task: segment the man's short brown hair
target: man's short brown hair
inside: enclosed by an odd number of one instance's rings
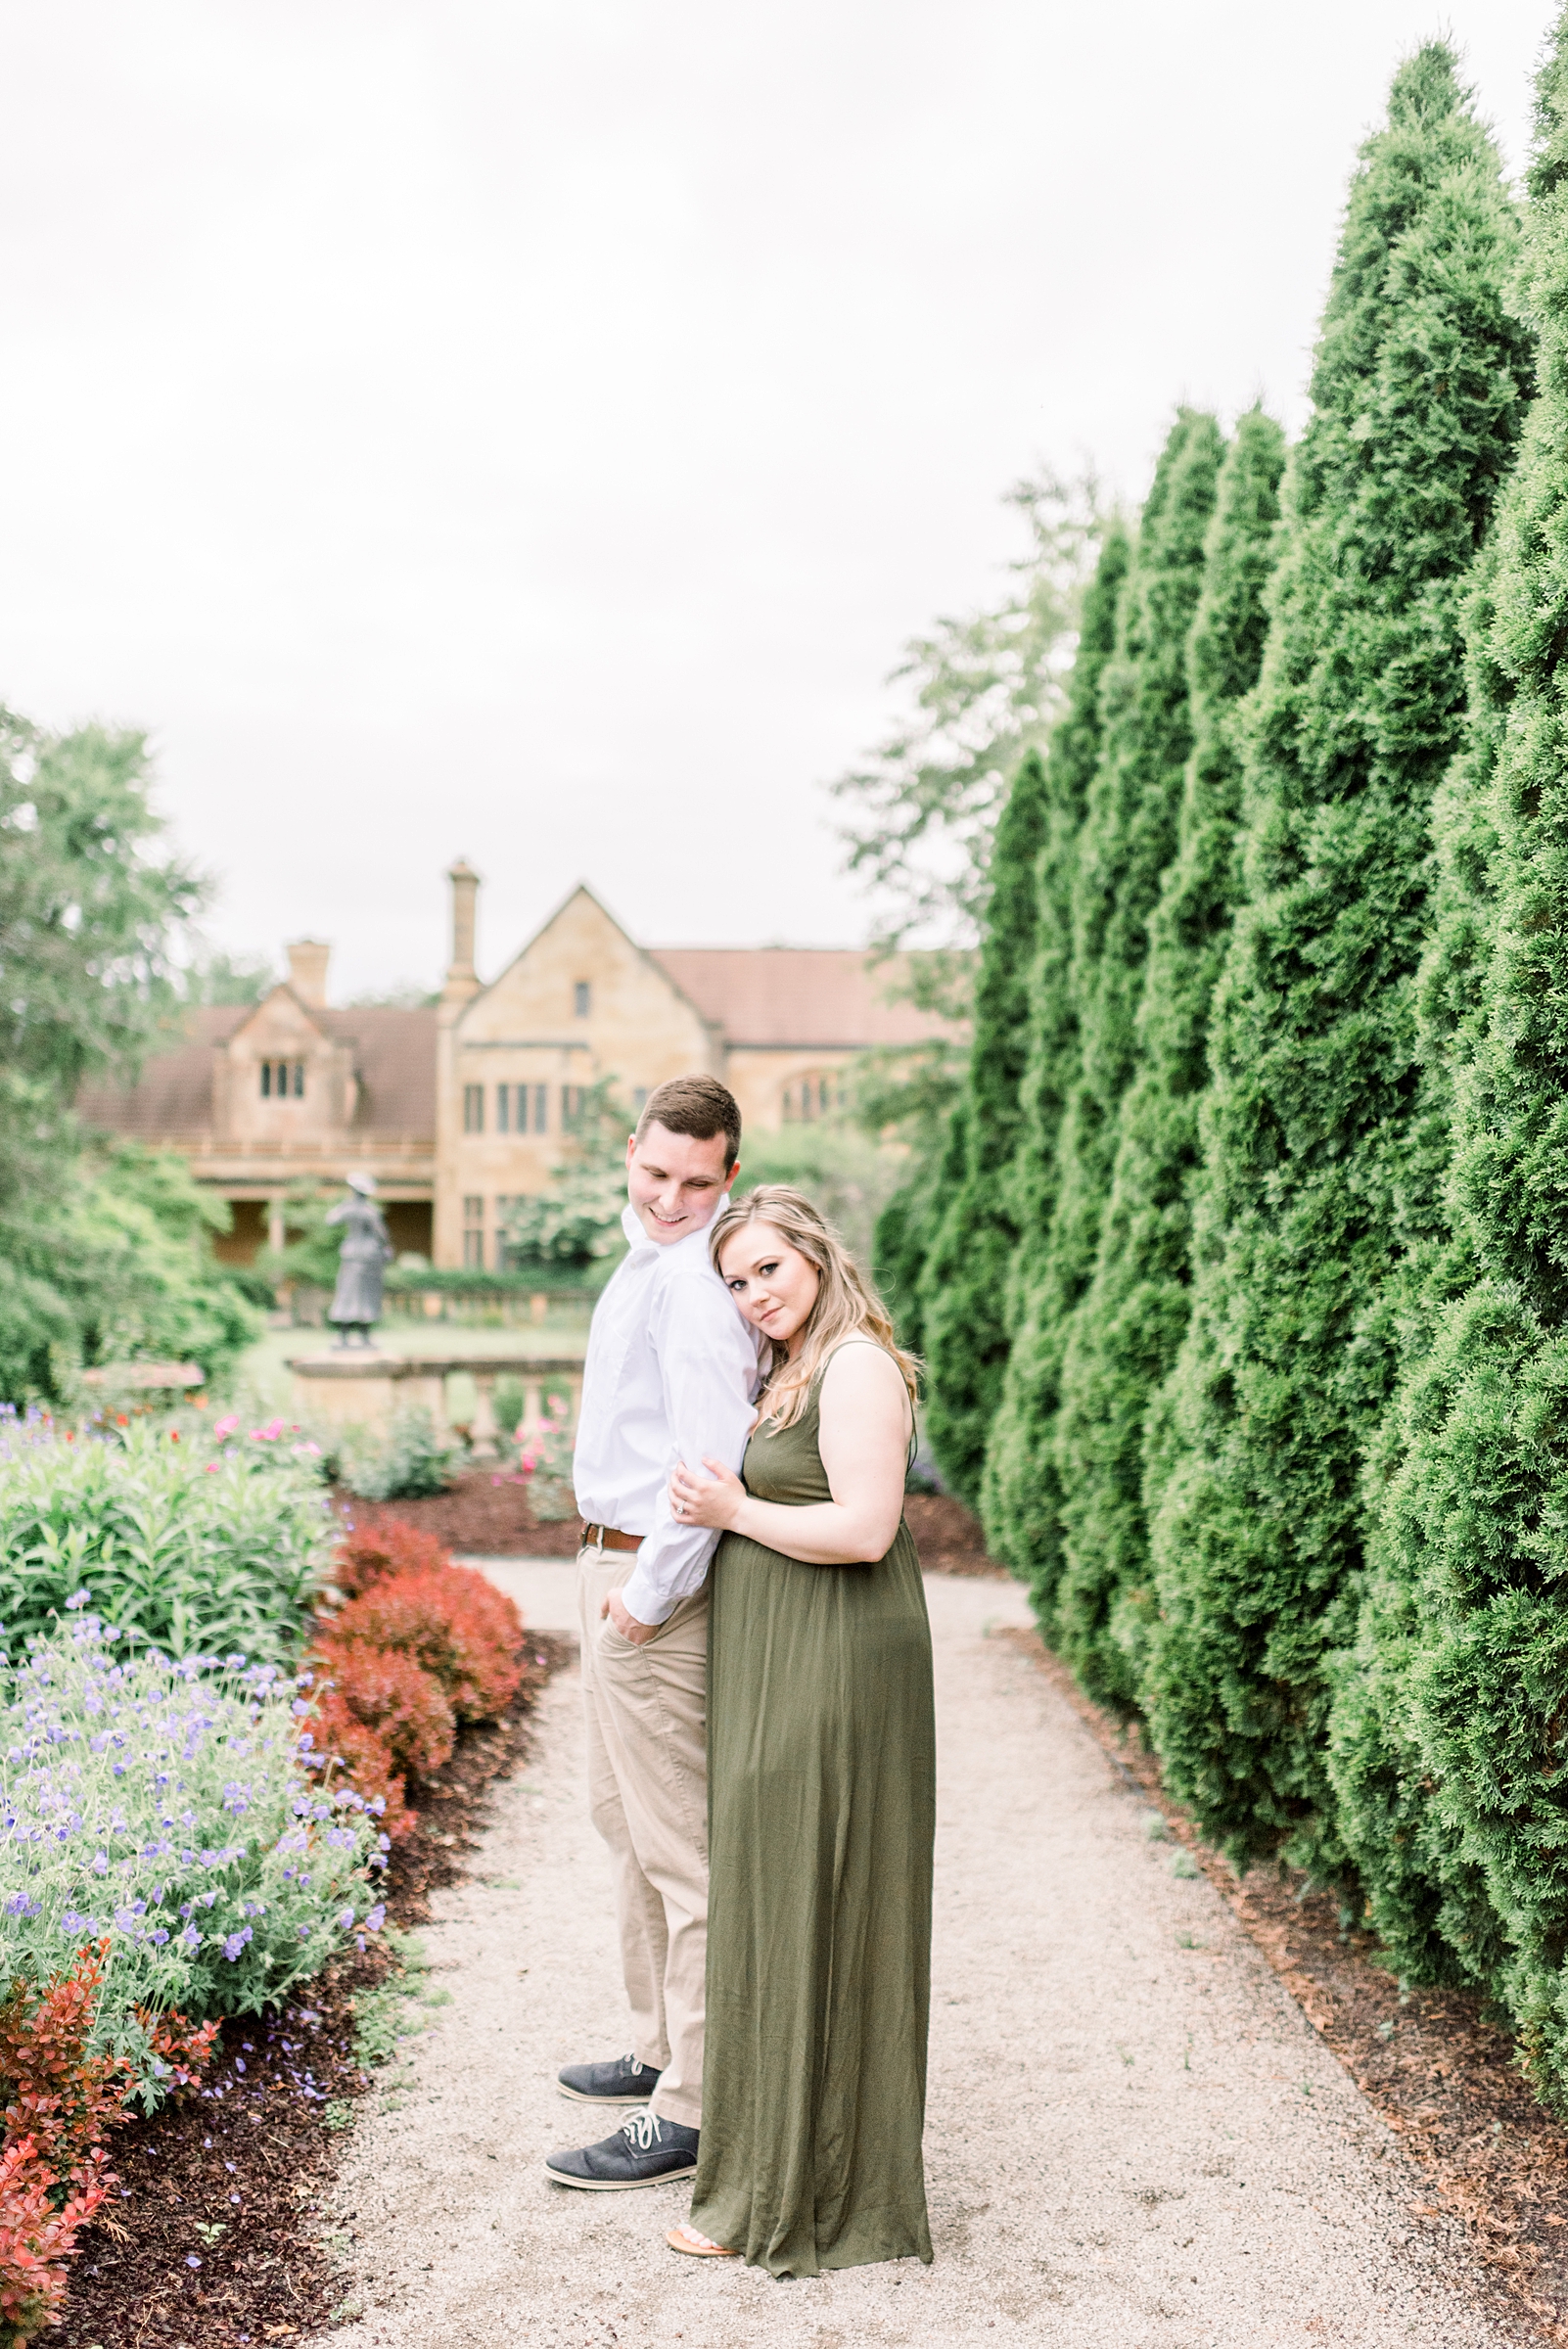
[[[640,1142],[651,1123],[657,1122],[671,1132],[706,1141],[723,1132],[726,1142],[725,1173],[735,1165],[740,1155],[741,1114],[733,1095],[717,1079],[700,1074],[673,1078],[652,1090],[638,1120],[634,1137]]]

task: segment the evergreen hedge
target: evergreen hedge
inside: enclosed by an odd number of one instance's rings
[[[1143,1691],[1171,1783],[1238,1858],[1279,1847],[1325,1873],[1346,1865],[1324,1764],[1329,1652],[1349,1636],[1363,1547],[1362,1468],[1390,1397],[1397,1362],[1392,1292],[1406,1250],[1432,1237],[1438,1207],[1419,1116],[1414,987],[1427,918],[1428,829],[1435,790],[1458,744],[1464,696],[1460,619],[1467,578],[1518,437],[1529,380],[1530,339],[1503,299],[1518,235],[1494,146],[1475,116],[1447,47],[1429,43],[1394,78],[1387,127],[1368,140],[1352,191],[1314,365],[1312,417],[1291,461],[1264,672],[1250,713],[1245,781],[1245,895],[1216,996],[1202,1183],[1219,1247],[1176,1377],[1180,1451],[1153,1530],[1160,1616]]]
[[[1236,848],[1241,763],[1236,738],[1237,703],[1257,680],[1267,625],[1264,595],[1273,554],[1285,438],[1279,426],[1257,408],[1242,418],[1224,460],[1206,547],[1201,597],[1186,652],[1194,744],[1184,779],[1176,851],[1151,920],[1147,966],[1136,1020],[1138,1066],[1121,1108],[1115,1162],[1093,1278],[1075,1315],[1064,1363],[1057,1455],[1063,1491],[1064,1572],[1055,1609],[1058,1644],[1092,1694],[1126,1707],[1135,1700],[1151,1607],[1147,1532],[1142,1499],[1144,1426],[1149,1404],[1171,1369],[1189,1317],[1190,1186],[1198,1161],[1198,1101],[1207,1079],[1206,1035],[1212,995],[1240,881]]]
[[[1374,1921],[1410,1970],[1480,1981],[1512,2014],[1537,2083],[1561,2107],[1568,2104],[1568,1826],[1564,1813],[1564,1688],[1568,1676],[1568,775],[1562,712],[1568,676],[1568,578],[1561,553],[1568,517],[1568,15],[1541,74],[1521,294],[1541,337],[1539,392],[1471,616],[1469,776],[1481,812],[1468,827],[1455,809],[1443,837],[1448,897],[1432,961],[1447,983],[1446,1071],[1453,1091],[1454,1140],[1449,1189],[1454,1247],[1434,1265],[1427,1315],[1411,1315],[1377,1560],[1336,1709],[1334,1762],[1351,1845],[1367,1880]]]
[[[1008,1349],[1004,1308],[1008,1273],[1018,1235],[1010,1214],[1010,1172],[1018,1144],[1027,1043],[1028,983],[1035,945],[1038,898],[1037,866],[1048,827],[1048,792],[1044,762],[1033,749],[1022,759],[997,826],[991,858],[991,897],[974,995],[972,1041],[965,1086],[964,1156],[959,1181],[945,1197],[939,1191],[928,1213],[934,1231],[921,1272],[921,1325],[931,1383],[926,1431],[945,1483],[968,1502],[977,1500],[990,1424],[996,1408]]]
[[[1009,1558],[1032,1581],[1040,1607],[1050,1608],[1061,1564],[1060,1493],[1054,1451],[1062,1360],[1069,1318],[1092,1272],[1116,1138],[1116,1114],[1132,1066],[1133,1023],[1146,952],[1148,917],[1174,848],[1182,775],[1191,745],[1184,655],[1202,577],[1204,541],[1214,507],[1222,441],[1213,416],[1182,409],[1160,456],[1118,618],[1116,644],[1101,680],[1102,750],[1081,833],[1074,885],[1071,990],[1080,1048],[1059,1128],[1056,1198],[1029,1319],[1027,1358],[1023,1331],[1015,1342],[1020,1406],[1008,1433],[1016,1453],[1005,1474],[1031,1488],[1027,1523],[1009,1543]]]
[[[1124,523],[1114,518],[1106,529],[1095,573],[1084,598],[1079,640],[1062,715],[1051,733],[1046,756],[1047,818],[1037,870],[1036,943],[1026,1003],[1025,1071],[1021,1086],[1019,1137],[1009,1177],[1011,1218],[1019,1238],[1008,1272],[1005,1306],[1009,1350],[984,1469],[981,1507],[990,1545],[996,1555],[1018,1565],[1033,1552],[1035,1496],[1024,1430],[1031,1424],[1032,1390],[1024,1373],[1037,1357],[1038,1325],[1045,1303],[1038,1270],[1055,1205],[1058,1135],[1078,1031],[1071,983],[1072,905],[1079,838],[1102,745],[1101,683],[1116,643],[1119,609],[1131,561],[1132,544]]]

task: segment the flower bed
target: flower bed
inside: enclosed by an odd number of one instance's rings
[[[37,1417],[23,1420],[0,1408],[0,1624],[13,1658],[59,1624],[69,1600],[87,1587],[96,1611],[130,1640],[177,1655],[242,1650],[252,1661],[292,1662],[299,1652],[330,1549],[332,1525],[319,1453],[278,1422],[244,1433],[233,1416],[208,1429],[192,1413],[191,1423],[142,1420],[101,1430],[68,1431]]]
[[[399,2094],[390,2061],[445,1993],[428,1988],[416,1943],[383,1932],[362,1951],[352,1945],[278,2009],[224,2024],[201,2096],[173,2101],[130,2132],[116,2159],[128,2199],[112,2204],[132,2226],[117,2236],[90,2229],[75,2268],[60,2349],[118,2349],[144,2337],[231,2349],[318,2330],[334,2316],[349,2316],[319,2220],[330,2171],[360,2098]],[[431,1890],[460,1878],[469,1838],[481,1830],[487,1788],[527,1754],[530,1698],[567,1651],[561,1643],[531,1637],[514,1663],[522,1681],[502,1719],[462,1727],[449,1761],[409,1780],[420,1815],[392,1849],[383,1882],[390,1917],[406,1928],[424,1921]],[[363,1544],[371,1554],[360,1569],[346,1543],[333,1574],[339,1586],[389,1581],[402,1567],[433,1574],[443,1554],[410,1529],[384,1525]]]

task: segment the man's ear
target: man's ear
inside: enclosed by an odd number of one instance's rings
[[[737,1158],[725,1177],[722,1187],[724,1193],[728,1194],[740,1171],[740,1160]]]
[[[626,1148],[626,1165],[629,1171],[636,1150],[637,1138],[634,1133],[628,1137]]]

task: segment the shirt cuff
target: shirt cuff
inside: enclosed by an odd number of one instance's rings
[[[620,1595],[628,1613],[637,1623],[650,1626],[662,1625],[673,1612],[678,1600],[674,1598],[660,1598],[651,1578],[644,1573],[639,1563],[633,1567],[631,1574],[621,1588]]]

